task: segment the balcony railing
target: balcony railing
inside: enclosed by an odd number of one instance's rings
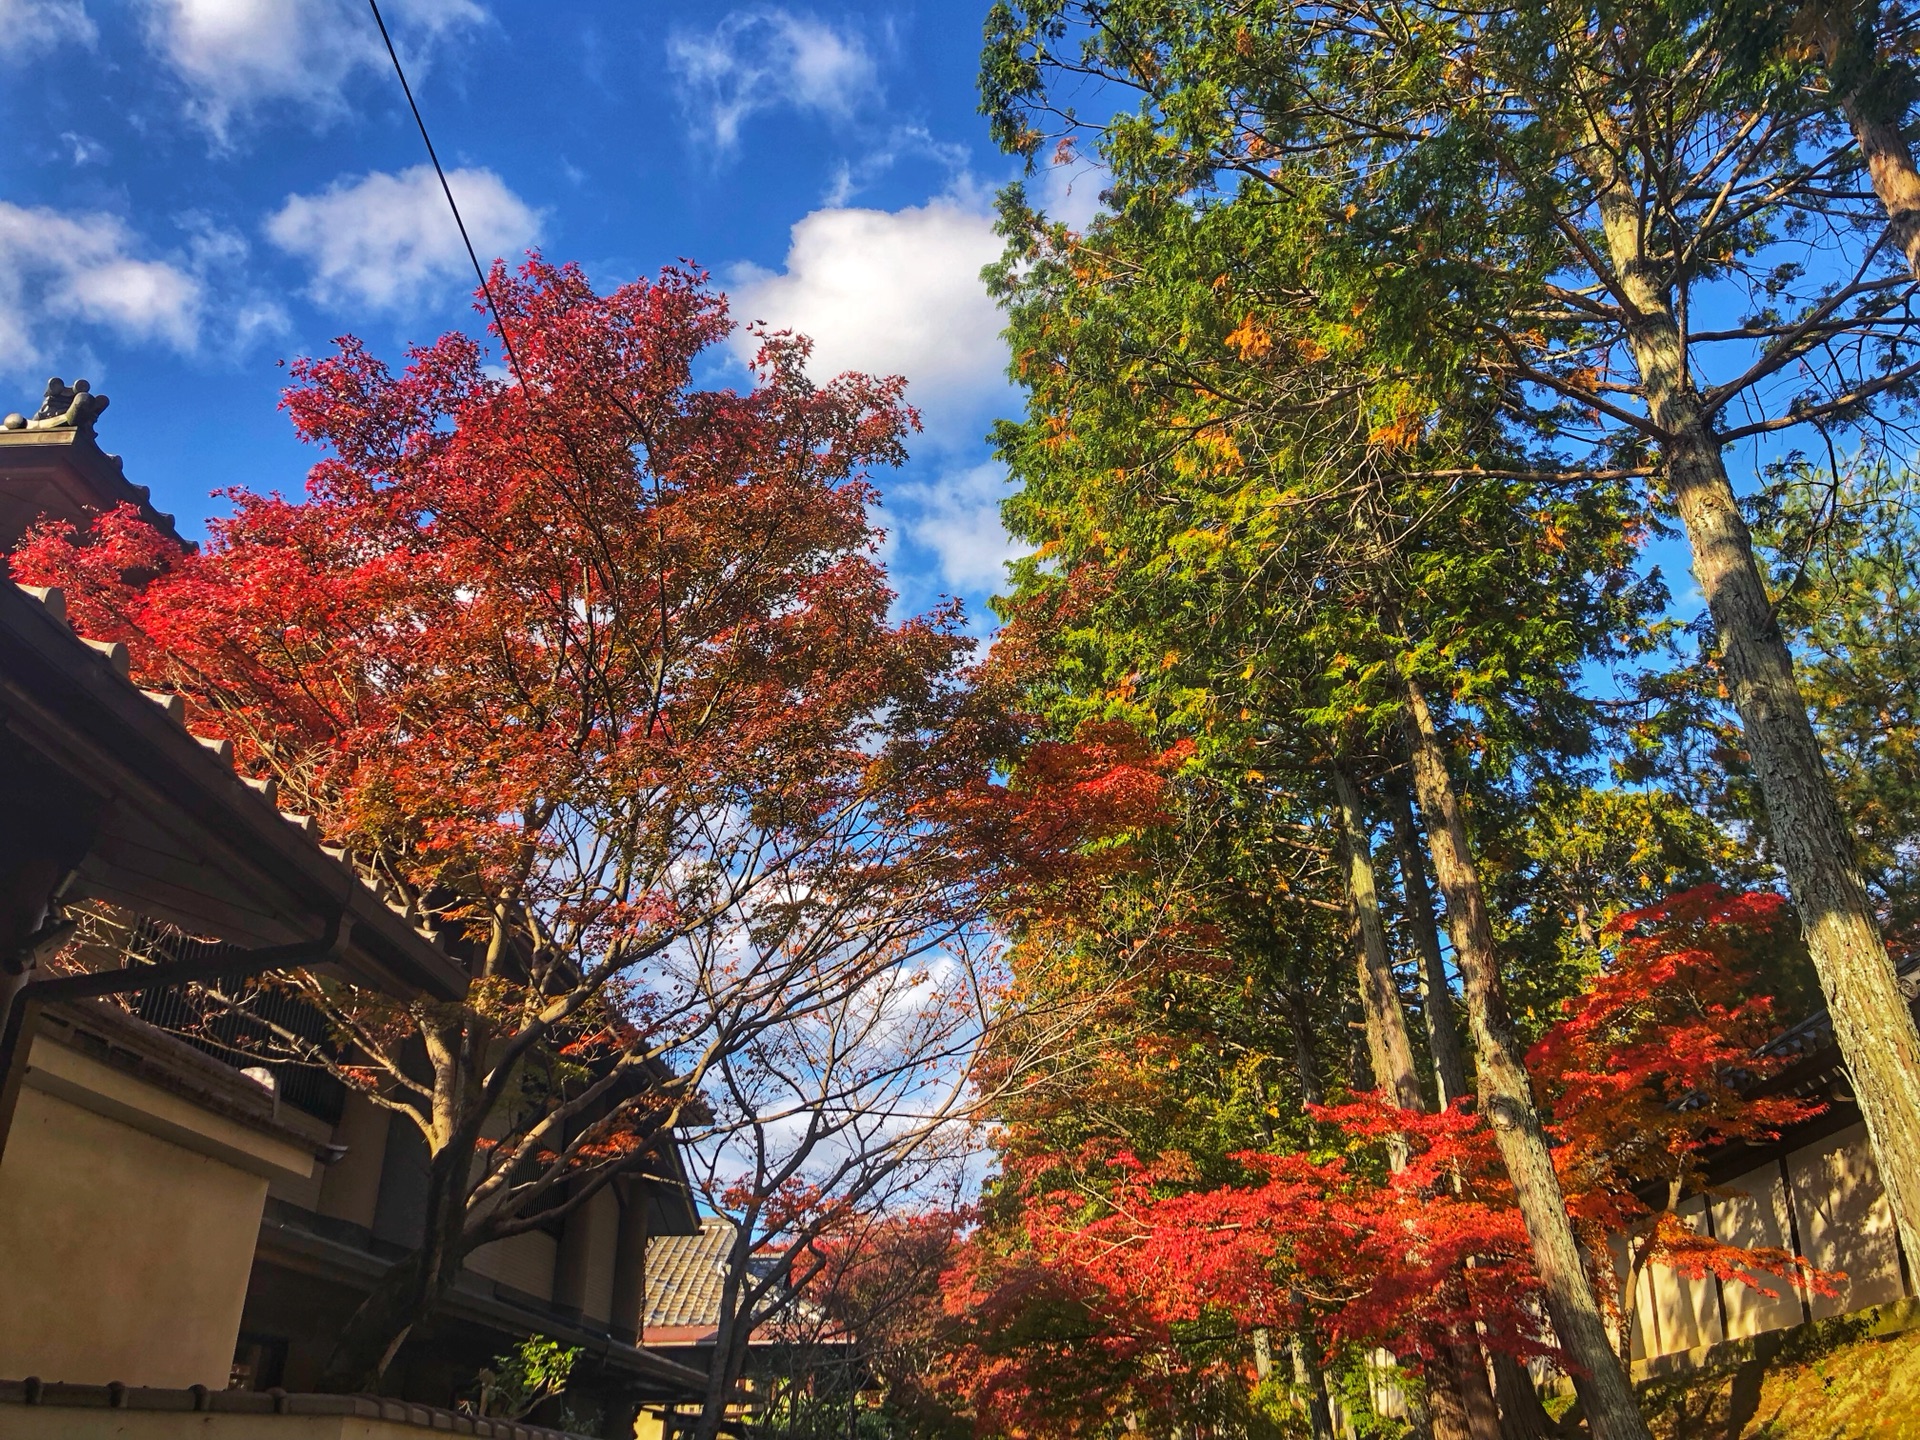
[[[275,1079],[282,1102],[331,1124],[340,1120],[347,1089],[317,1061],[304,1061],[287,1055],[287,1049],[310,1045],[317,1053],[331,1055],[333,1047],[326,1020],[318,1009],[271,981],[253,980],[203,986],[164,985],[130,992],[120,999],[133,1014],[235,1069],[264,1067]],[[233,946],[188,937],[170,927],[142,918],[131,928],[123,960],[129,969],[164,961],[212,959]]]

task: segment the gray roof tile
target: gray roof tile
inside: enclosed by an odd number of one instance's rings
[[[737,1227],[729,1219],[703,1216],[699,1234],[656,1236],[649,1241],[647,1255],[647,1292],[644,1324],[648,1327],[713,1326],[718,1324],[726,1260]]]

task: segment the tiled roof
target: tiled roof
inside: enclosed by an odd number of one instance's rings
[[[718,1325],[727,1256],[735,1237],[735,1225],[725,1218],[703,1217],[698,1235],[658,1236],[649,1241],[647,1256],[646,1303],[644,1323],[648,1329],[691,1326],[714,1327]]]

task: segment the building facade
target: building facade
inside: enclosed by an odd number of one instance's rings
[[[1725,1341],[1748,1340],[1797,1325],[1896,1304],[1919,1296],[1920,1257],[1905,1255],[1827,1015],[1823,1011],[1788,1032],[1767,1048],[1788,1061],[1762,1088],[1822,1103],[1823,1111],[1766,1145],[1729,1147],[1710,1158],[1708,1193],[1685,1199],[1678,1212],[1691,1226],[1733,1246],[1783,1249],[1837,1278],[1831,1295],[1757,1276],[1773,1295],[1746,1284],[1691,1278],[1656,1264],[1643,1270],[1633,1296],[1632,1359],[1641,1368],[1670,1369]],[[1920,961],[1901,968],[1901,991],[1920,1017]]]

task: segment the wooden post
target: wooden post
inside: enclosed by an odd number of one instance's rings
[[[577,1205],[565,1219],[555,1259],[552,1287],[552,1305],[568,1318],[577,1320],[584,1311],[591,1257],[591,1224],[588,1204]]]
[[[16,976],[0,968],[0,1159],[4,1159],[5,1150],[33,1042],[38,1008],[26,971]]]
[[[646,1256],[648,1241],[648,1214],[650,1199],[646,1182],[636,1180],[626,1187],[622,1199],[615,1257],[610,1322],[610,1331],[615,1339],[631,1345],[640,1345],[643,1336],[646,1295]]]

